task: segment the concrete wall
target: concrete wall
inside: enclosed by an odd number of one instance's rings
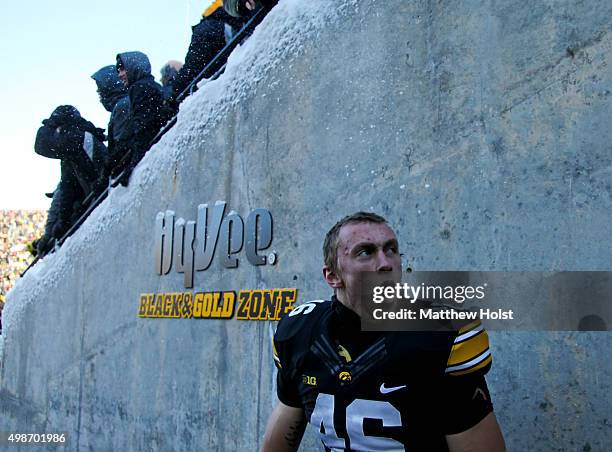
[[[206,120],[206,109],[187,104],[175,129],[151,152],[174,157],[139,171],[128,190],[114,190],[104,207],[69,244],[21,282],[8,303],[23,306],[6,333],[0,383],[0,430],[21,429],[69,431],[68,450],[257,450],[274,399],[273,370],[269,347],[269,322],[140,319],[136,316],[139,293],[183,290],[183,276],[174,272],[160,278],[153,270],[153,231],[156,212],[171,209],[184,219],[195,219],[197,204],[224,200],[243,216],[256,207],[270,208],[274,219],[274,248],[279,258],[275,266],[252,267],[243,259],[238,269],[222,269],[218,262],[195,276],[195,290],[232,290],[268,287],[298,287],[300,301],[330,295],[320,276],[322,235],[342,215],[359,209],[373,210],[387,216],[396,229],[408,264],[416,270],[609,270],[612,201],[611,5],[604,1],[487,2],[381,0],[354,2],[318,1],[319,6],[344,8],[339,16],[322,24],[258,76],[247,96],[224,109],[214,121]],[[492,333],[494,365],[488,379],[496,408],[510,450],[606,450],[610,442],[611,333],[524,333]],[[299,14],[292,1],[284,1],[262,27],[283,14]],[[311,431],[301,450],[320,450]]]

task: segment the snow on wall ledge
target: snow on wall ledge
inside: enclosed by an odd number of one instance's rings
[[[173,270],[161,277],[154,272],[154,225],[156,213],[170,209],[186,220],[196,219],[198,204],[223,200],[243,217],[256,207],[271,209],[277,265],[251,266],[241,253],[238,269],[224,269],[216,259],[208,270],[195,273],[195,291],[296,287],[299,302],[330,295],[320,276],[322,239],[326,230],[343,214],[367,208],[385,215],[396,228],[408,264],[416,270],[610,270],[610,256],[600,240],[610,235],[612,135],[610,127],[612,79],[610,72],[612,10],[608,2],[540,2],[527,9],[518,1],[482,2],[281,0],[248,42],[234,52],[223,75],[183,103],[177,124],[147,155],[133,175],[129,188],[117,188],[58,253],[44,259],[12,290],[3,316],[4,334],[0,339],[0,431],[68,431],[66,450],[254,450],[259,447],[268,414],[274,403],[274,373],[269,347],[270,323],[232,320],[144,319],[137,317],[139,294],[184,291],[183,275]],[[494,362],[489,381],[497,413],[510,450],[604,450],[609,443],[610,333],[492,333]],[[310,431],[301,450],[320,450]]]

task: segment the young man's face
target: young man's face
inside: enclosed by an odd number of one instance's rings
[[[120,79],[124,84],[127,88],[128,84],[128,81],[127,72],[125,68],[126,67],[120,66],[118,70],[118,75]]]
[[[398,243],[396,236],[389,226],[383,223],[360,222],[347,224],[340,228],[337,253],[338,259],[338,269],[335,273],[326,267],[324,269],[324,276],[329,285],[335,289],[339,301],[359,314],[361,297],[360,291],[364,272],[389,272],[389,279],[399,283],[401,276],[401,260]]]

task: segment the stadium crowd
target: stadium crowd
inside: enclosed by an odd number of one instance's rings
[[[146,54],[139,51],[120,52],[116,55],[114,64],[104,66],[90,77],[95,81],[100,102],[111,115],[106,130],[98,127],[86,120],[73,105],[60,105],[44,120],[36,135],[35,152],[44,157],[61,160],[61,177],[52,197],[43,236],[37,242],[37,253],[41,256],[51,251],[78,226],[78,221],[87,213],[90,206],[111,187],[119,185],[127,186],[133,170],[160,135],[160,131],[176,116],[180,102],[196,88],[196,81],[213,77],[222,71],[230,52],[223,52],[227,45],[247,38],[249,33],[240,33],[244,26],[267,12],[279,0],[216,0],[203,11],[201,21],[192,28],[192,38],[183,64],[172,59],[161,70],[162,85],[156,82],[151,72],[151,64]]]
[[[0,210],[0,277],[1,281],[0,290],[0,312],[3,306],[7,292],[12,288],[17,278],[27,267],[33,258],[31,251],[31,244],[43,231],[46,220],[46,212],[39,210]]]

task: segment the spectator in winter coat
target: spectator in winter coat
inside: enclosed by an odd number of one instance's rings
[[[116,153],[115,143],[123,139],[126,131],[126,127],[129,117],[129,98],[127,93],[127,89],[118,76],[115,65],[108,65],[95,72],[91,77],[96,82],[98,95],[101,103],[107,111],[111,112],[108,128],[108,143],[109,163],[108,173],[120,161],[123,156]]]
[[[173,96],[173,92],[172,83],[183,66],[182,62],[175,60],[169,60],[161,69],[160,71],[162,88],[165,100]]]
[[[162,87],[154,79],[151,73],[151,67],[148,57],[142,52],[133,51],[118,54],[116,58],[118,75],[128,89],[128,93],[130,105],[130,115],[126,125],[125,135],[116,144],[114,152],[118,152],[122,155],[131,150],[131,155],[122,168],[124,175],[116,182],[127,185],[131,172],[150,147],[151,143],[163,124],[168,118],[163,102]]]
[[[60,181],[54,193],[48,216],[44,234],[37,244],[39,254],[45,254],[53,245],[54,241],[60,239],[78,218],[86,207],[83,203],[89,195],[101,192],[106,185],[104,170],[108,157],[106,148],[103,143],[105,139],[104,130],[97,128],[90,122],[82,118],[76,107],[65,105],[56,108],[49,118],[43,121],[43,126],[39,128],[35,143],[35,152],[45,157],[61,160],[61,176]]]
[[[270,9],[278,3],[278,0],[223,0],[223,7],[231,16],[236,17],[242,17],[249,16],[255,9],[258,4],[262,4],[265,8]]]
[[[185,58],[185,63],[172,83],[173,87],[173,99],[177,99],[178,97],[224,47],[226,43],[226,28],[230,26],[240,28],[242,21],[232,17],[223,10],[221,0],[217,0],[203,12],[201,21],[192,28],[192,36],[190,45]],[[208,71],[202,76],[205,78],[212,76],[216,70],[223,65],[226,61],[222,61],[212,70]]]

